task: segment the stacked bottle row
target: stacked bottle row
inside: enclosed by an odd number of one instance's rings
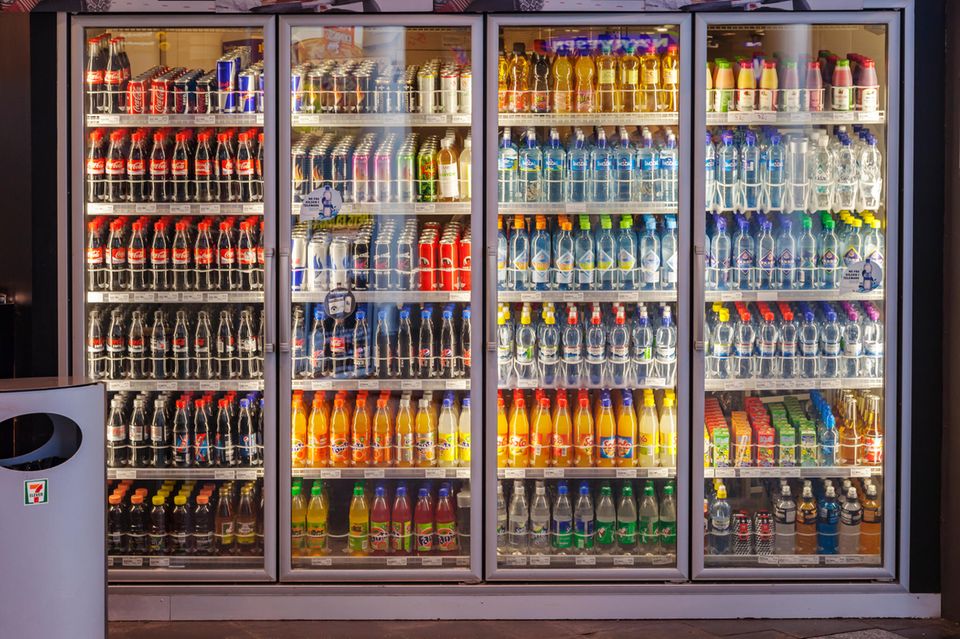
[[[404,68],[390,61],[371,59],[351,59],[347,60],[327,60],[318,63],[308,62],[294,66],[291,72],[292,109],[293,113],[319,113],[330,114],[369,113],[470,114],[472,104],[472,72],[470,62],[431,59],[420,65],[409,64]]]
[[[219,218],[205,217],[194,223],[194,218],[185,217],[177,219],[167,216],[156,218],[141,217],[131,222],[125,216],[111,217],[99,216],[87,223],[86,271],[88,291],[250,291],[263,289],[264,267],[263,222],[257,217],[240,218],[231,216]]]
[[[532,304],[499,304],[497,317],[498,361],[498,381],[501,386],[533,384],[549,387],[577,388],[581,386],[674,385],[677,371],[677,328],[673,320],[672,305],[664,304],[656,311],[649,311],[645,305],[637,303],[635,313],[627,320],[628,306],[619,303],[582,305],[567,303],[566,308],[559,311],[550,301],[540,304],[540,313],[535,315]],[[560,326],[557,321],[558,312],[567,317]],[[514,311],[519,311],[519,324],[514,324]],[[658,315],[652,322],[650,313]]]
[[[881,378],[884,370],[884,329],[879,308],[870,301],[860,303],[844,301],[838,305],[823,301],[815,303],[780,303],[774,306],[761,301],[755,304],[735,303],[732,310],[739,317],[731,322],[731,307],[715,302],[705,321],[706,351],[706,376],[711,379],[754,379]]]
[[[762,556],[769,555],[864,555],[880,557],[882,537],[882,509],[881,488],[872,478],[842,480],[826,479],[816,481],[767,480],[759,484],[732,483],[730,492],[725,484],[716,480],[704,501],[705,531],[705,546],[707,557],[718,555]],[[871,559],[865,556],[862,563],[868,563]]]
[[[793,395],[771,401],[755,397],[745,397],[740,401],[727,398],[707,397],[705,406],[704,463],[706,467],[795,467],[882,466],[884,430],[880,396],[872,393],[847,391],[826,396],[813,390],[806,401]],[[742,406],[737,410],[728,404],[734,400]]]
[[[111,129],[108,135],[106,130],[98,128],[90,131],[86,165],[86,198],[88,203],[165,203],[259,202],[263,200],[263,157],[264,151],[263,134],[257,127],[240,132],[236,129],[184,129],[175,131],[171,129]]]
[[[583,36],[555,41],[535,40],[535,51],[527,54],[524,42],[514,42],[511,53],[500,52],[498,63],[498,110],[502,113],[559,113],[676,112],[678,103],[679,69],[678,45],[663,44],[661,35],[616,35],[607,33],[594,37]]]
[[[580,482],[575,495],[570,495],[570,486],[563,480],[547,485],[544,481],[528,482],[515,480],[511,483],[497,482],[497,550],[499,555],[520,554],[586,554],[607,555],[614,554],[663,556],[676,554],[677,518],[674,483],[670,482],[661,483],[659,501],[655,482],[649,479],[644,483],[639,503],[634,495],[634,483],[629,481],[612,482],[619,485],[619,499],[615,503],[614,490],[610,481]],[[532,499],[528,501],[527,492],[533,483]],[[506,486],[510,487],[508,499]]]
[[[107,467],[114,468],[129,466],[134,468],[243,467],[263,465],[264,400],[259,393],[251,392],[241,398],[233,391],[220,394],[206,392],[200,396],[192,392],[175,395],[171,393],[141,393],[136,395],[120,392],[112,396],[107,426]]]
[[[498,217],[497,254],[497,290],[677,290],[678,262],[677,221],[675,216],[668,215],[659,219],[651,215],[641,216],[641,228],[634,230],[633,215],[620,215],[615,232],[612,215],[600,214],[599,227],[594,229],[590,215],[579,215],[578,231],[573,233],[573,220],[563,215],[557,217],[516,215],[506,225],[502,216]]]
[[[564,144],[557,129],[552,127],[542,147],[538,142],[536,129],[526,129],[517,147],[509,127],[504,127],[498,154],[498,203],[635,202],[639,212],[643,212],[644,204],[677,205],[679,201],[679,153],[676,136],[670,128],[652,132],[646,127],[638,128],[633,137],[626,126],[617,128],[616,143],[608,142],[606,130],[598,126],[592,139],[580,128],[571,129]]]
[[[592,401],[590,391],[582,389],[577,392],[575,409],[569,407],[567,393],[562,390],[556,391],[553,410],[549,393],[541,389],[534,391],[532,399],[520,389],[514,391],[507,406],[502,392],[498,392],[497,433],[497,456],[499,468],[594,467],[656,467],[675,468],[677,464],[677,419],[675,410],[676,396],[669,388],[660,397],[660,407],[658,412],[657,397],[652,390],[645,389],[635,397],[631,390],[594,391]]]
[[[706,133],[705,167],[706,205],[707,211],[849,211],[877,211],[881,207],[883,187],[882,155],[877,145],[877,137],[866,127],[854,125],[850,133],[844,125],[837,125],[832,136],[823,129],[781,131],[774,127],[724,129]]]
[[[367,311],[361,308],[345,319],[336,314],[331,321],[320,305],[314,306],[312,326],[307,333],[303,307],[294,306],[292,355],[294,378],[380,379],[397,378],[403,379],[466,378],[470,377],[472,338],[470,305],[446,304],[438,312],[434,304],[421,304],[417,313],[410,306],[379,305],[372,335],[367,322]]]
[[[820,50],[815,60],[807,52],[792,59],[775,53],[770,60],[759,50],[750,58],[743,57],[733,61],[716,57],[707,67],[707,111],[726,112],[817,112],[826,110],[874,112],[880,107],[879,83],[874,59],[855,53],[847,53],[845,60],[826,50]],[[802,88],[798,69],[806,69]]]
[[[354,467],[406,468],[419,467],[468,467],[470,463],[470,397],[466,394],[459,398],[452,390],[445,392],[440,402],[434,393],[425,392],[415,401],[410,392],[394,393],[383,391],[374,399],[364,390],[354,394],[339,390],[330,402],[326,392],[314,392],[308,413],[303,391],[294,391],[291,418],[292,464],[293,468]]]
[[[263,491],[258,482],[206,482],[201,485],[194,481],[137,482],[123,480],[115,484],[108,498],[107,521],[107,535],[108,555],[127,555],[216,557],[259,556],[263,554]]]
[[[299,223],[293,226],[291,248],[292,290],[322,292],[338,289],[358,291],[416,290],[425,291],[470,291],[472,279],[472,235],[469,223],[459,216],[445,222],[421,222],[415,217],[384,216],[365,220],[354,227]]]
[[[355,482],[348,494],[349,484],[313,480],[307,497],[307,483],[295,478],[292,488],[291,520],[291,548],[293,556],[349,555],[354,557],[375,556],[456,556],[469,554],[470,520],[470,491],[467,483],[443,482],[437,487],[430,481],[424,482],[416,488],[403,481]]]
[[[715,213],[707,219],[705,287],[709,290],[754,290],[758,289],[833,290],[840,288],[846,274],[852,269],[857,278],[852,289],[857,294],[882,288],[885,245],[881,221],[868,211],[859,216],[842,211],[835,220],[827,211],[818,215],[782,214],[777,216],[758,213],[748,215]],[[793,232],[798,218],[800,222],[800,232]],[[814,232],[814,220],[820,229]],[[775,220],[778,228],[774,231]]]
[[[463,139],[455,129],[448,129],[442,135],[432,134],[427,135],[412,131],[401,138],[396,132],[363,132],[340,134],[338,130],[306,134],[294,141],[292,151],[293,201],[300,201],[311,192],[328,187],[339,193],[344,203],[379,203],[446,202],[469,201],[471,196],[472,141],[469,135]]]
[[[170,313],[164,308],[145,306],[116,306],[95,308],[89,312],[87,331],[87,377],[96,380],[190,379],[205,380],[251,379],[262,377],[264,352],[263,329],[263,312],[250,307],[223,306],[202,306],[198,310],[182,308],[175,311],[175,319],[171,328]],[[107,332],[103,330],[103,318],[110,317]],[[215,332],[211,320],[215,315],[219,318]],[[260,316],[258,324],[254,324],[255,313]],[[130,323],[128,329],[126,324],[128,315]],[[147,323],[152,314],[152,324]]]

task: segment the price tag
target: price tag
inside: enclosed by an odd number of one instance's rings
[[[99,292],[89,292],[87,296],[88,303],[100,303],[104,301],[104,294]]]
[[[99,115],[99,125],[114,125],[119,124],[119,115]]]
[[[613,566],[631,566],[635,565],[635,558],[632,556],[614,556],[613,561]]]
[[[649,387],[654,387],[654,388],[666,386],[666,382],[665,378],[655,377],[646,377],[645,380],[645,385]]]
[[[543,472],[544,478],[563,478],[565,474],[565,470],[562,468],[545,468]]]
[[[452,380],[447,382],[447,388],[454,390],[466,390],[468,387],[468,380],[465,379],[461,380]]]
[[[205,214],[220,215],[220,204],[202,204],[198,206],[200,214]]]
[[[525,469],[521,468],[508,468],[504,470],[504,477],[508,479],[523,479],[525,476]]]
[[[121,565],[124,567],[142,567],[143,563],[143,557],[121,557]]]
[[[856,116],[856,113],[852,111],[838,111],[833,113],[833,120],[836,122],[853,122]]]
[[[871,477],[873,468],[868,467],[850,467],[850,477]]]
[[[219,480],[230,480],[236,478],[236,470],[222,469],[220,470],[214,470],[214,479]]]
[[[170,557],[149,557],[149,567],[169,567],[170,563]]]
[[[214,125],[216,121],[216,115],[196,115],[194,120],[197,125]]]
[[[379,383],[377,380],[358,380],[357,385],[358,390],[377,390]]]
[[[422,566],[427,567],[442,567],[442,557],[431,557],[425,556],[421,558]]]
[[[107,561],[107,566],[109,567],[113,567],[114,563],[115,557],[111,556],[108,556]]]
[[[542,293],[532,292],[520,292],[520,302],[537,302],[542,297]]]
[[[200,292],[185,292],[181,294],[181,298],[183,302],[203,302],[204,294]]]
[[[471,118],[470,114],[454,114],[450,116],[451,118],[451,123],[456,124],[471,124]]]
[[[616,296],[617,301],[624,302],[628,302],[637,301],[639,297],[636,292],[632,291],[619,291]]]
[[[169,210],[170,214],[177,215],[185,215],[190,213],[191,209],[191,205],[187,204],[169,204]]]
[[[446,478],[446,469],[442,468],[426,468],[424,474],[425,478]]]
[[[756,380],[756,386],[757,390],[770,390],[776,387],[776,382],[773,380]]]
[[[384,478],[385,474],[383,469],[366,469],[362,472],[365,478]]]
[[[333,382],[329,380],[317,380],[319,381],[307,382],[302,382],[304,391],[308,387],[312,387],[313,390],[332,390],[333,386]],[[297,388],[296,384],[293,388]]]
[[[341,478],[341,470],[337,469],[320,469],[320,477],[323,479],[337,479]]]
[[[254,203],[247,203],[242,205],[242,209],[243,213],[250,214],[262,214],[263,210],[263,205]]]
[[[561,300],[564,302],[580,302],[584,300],[584,294],[581,292],[573,292],[571,293],[563,293],[561,296]]]
[[[111,303],[125,303],[128,299],[128,294],[122,293],[105,293],[105,301]]]
[[[442,124],[446,123],[447,116],[442,114],[425,114],[421,116],[424,123],[429,124]]]
[[[163,115],[148,115],[147,120],[148,124],[152,126],[159,126],[168,125],[170,121],[169,116]]]
[[[733,123],[748,123],[757,119],[757,114],[753,112],[728,112],[728,122]]]
[[[799,478],[801,475],[801,467],[783,467],[778,469],[772,469],[777,471],[768,476],[776,477],[791,478]]]
[[[407,566],[407,557],[400,556],[402,557],[386,557],[386,565],[390,567],[403,567]]]
[[[135,212],[139,214],[155,214],[157,211],[157,205],[154,203],[139,203],[135,205]]]
[[[525,566],[527,563],[527,557],[520,555],[518,556],[509,556],[505,557],[503,563],[509,566]]]
[[[218,381],[212,381],[208,382],[203,382],[203,385],[207,387],[210,390],[214,390],[219,391],[221,387],[221,383]]]
[[[311,566],[320,567],[327,567],[332,566],[332,557],[311,557]]]
[[[728,302],[733,302],[747,299],[745,294],[737,292],[722,291],[719,296],[721,301]]]
[[[565,205],[565,209],[567,213],[586,213],[586,203],[582,202],[567,202]]]
[[[432,214],[436,213],[436,203],[416,203],[414,207],[414,212],[418,214]]]
[[[575,565],[579,567],[586,566],[596,566],[596,557],[587,555],[580,556],[579,555],[575,557]]]
[[[755,121],[759,123],[766,123],[775,122],[777,117],[775,113],[771,112],[757,112],[755,115]]]
[[[715,469],[713,468],[704,468],[703,475],[705,479],[715,478]]]
[[[622,479],[637,478],[637,469],[633,468],[616,468],[616,476],[618,479]]]
[[[400,390],[418,390],[422,389],[423,385],[420,380],[401,380],[400,385]]]
[[[108,384],[111,390],[131,390],[131,385],[130,381],[116,381]]]
[[[244,391],[254,391],[260,389],[260,382],[256,381],[239,381],[238,384],[238,389]]]
[[[775,555],[759,555],[757,558],[757,563],[763,565],[780,565],[779,556]]]
[[[254,469],[245,469],[241,470],[236,470],[236,479],[241,480],[248,481],[257,479],[258,475],[258,470]]]
[[[722,478],[731,478],[736,476],[736,469],[728,467],[722,467],[718,468],[715,468],[715,476]]]
[[[207,302],[212,303],[226,303],[228,300],[228,293],[207,293]]]
[[[470,479],[470,468],[458,468],[456,472],[456,477],[459,479]]]
[[[876,466],[871,468],[871,475],[876,476],[881,476],[883,473],[883,468],[879,466]]]
[[[549,566],[551,562],[551,557],[544,555],[535,555],[529,557],[529,566],[535,566],[542,567]]]
[[[119,469],[114,472],[116,479],[137,479],[137,471],[134,469]]]
[[[647,477],[652,478],[665,478],[669,477],[669,468],[663,467],[658,468],[650,468],[646,470]]]
[[[842,380],[838,378],[832,378],[830,379],[822,379],[820,382],[820,388],[825,389],[840,389],[842,385]]]

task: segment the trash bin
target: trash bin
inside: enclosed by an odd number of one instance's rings
[[[106,568],[104,488],[105,484],[104,432],[105,424],[105,395],[103,386],[68,377],[0,381],[0,636],[22,639],[62,637],[93,638],[106,636]]]

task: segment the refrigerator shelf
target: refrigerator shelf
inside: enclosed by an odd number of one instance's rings
[[[630,112],[623,113],[499,113],[498,118],[498,126],[641,126],[645,125],[679,126],[679,114],[675,112]]]
[[[265,388],[263,380],[109,380],[105,382],[108,391],[146,391],[151,392],[168,391],[261,391]]]
[[[87,128],[111,126],[136,128],[145,127],[181,126],[199,127],[203,126],[226,127],[253,126],[264,126],[264,113],[216,113],[214,114],[165,114],[161,115],[147,114],[86,114],[85,119]]]
[[[293,390],[315,391],[342,390],[408,390],[415,391],[468,390],[470,386],[470,381],[467,377],[463,379],[372,379],[362,380],[340,379],[315,379],[293,380],[292,385]]]
[[[468,568],[470,563],[470,557],[465,555],[437,556],[367,556],[328,555],[324,556],[300,557],[295,556],[291,558],[293,568],[328,568],[372,569],[407,568],[411,567],[434,568]]]
[[[791,467],[707,467],[702,470],[704,479],[721,478],[837,478],[883,476],[883,466],[835,466],[813,467],[795,466]]]
[[[676,290],[668,290],[640,291],[636,290],[622,291],[601,291],[588,290],[584,291],[497,291],[497,301],[502,302],[652,302],[676,302],[678,298]]]
[[[567,467],[563,468],[497,468],[497,479],[537,479],[570,478],[596,479],[673,478],[677,475],[675,467],[626,468],[594,467]]]
[[[707,113],[706,118],[707,125],[794,125],[798,126],[813,125],[826,125],[851,123],[883,124],[886,120],[886,115],[884,111],[861,112],[857,111],[830,111],[793,113],[773,112],[734,112],[721,113]]]
[[[427,126],[471,126],[473,117],[468,113],[435,113],[431,114],[409,113],[312,114],[306,113],[295,113],[291,115],[292,127],[404,127]]]
[[[264,215],[264,202],[249,202],[247,203],[85,203],[87,215],[155,215],[159,216],[178,215]]]
[[[625,389],[630,390],[655,389],[673,389],[675,385],[662,378],[648,378],[644,383],[617,384],[599,384],[579,383],[572,385],[559,384],[545,385],[539,380],[521,380],[512,379],[507,382],[500,382],[497,388],[503,390],[513,390],[517,389],[526,390],[545,388],[550,389],[560,389],[577,390],[581,389],[600,390]]]
[[[88,303],[232,303],[253,303],[262,304],[264,300],[264,292],[258,291],[203,292],[90,292],[86,294]]]
[[[765,290],[737,291],[723,291],[711,290],[705,291],[705,302],[734,302],[741,301],[745,302],[760,301],[848,301],[882,301],[885,297],[884,288],[865,293],[845,292],[838,290]]]
[[[664,555],[633,555],[623,554],[583,555],[578,554],[556,555],[535,554],[531,555],[521,554],[512,554],[506,555],[498,553],[497,558],[498,566],[509,568],[529,567],[554,567],[561,568],[565,567],[586,568],[599,567],[603,568],[618,567],[651,566],[671,566],[676,564],[676,556],[672,554]]]
[[[784,566],[861,566],[866,565],[879,566],[882,562],[881,555],[850,554],[818,555],[776,555],[772,554],[754,555],[719,555],[707,554],[704,558],[706,567],[725,567]]]
[[[409,303],[419,303],[470,302],[471,291],[388,291],[350,291],[357,303],[394,303],[398,304]],[[293,291],[292,298],[293,303],[323,303],[329,291]]]
[[[678,215],[678,205],[674,203],[650,202],[563,202],[559,203],[537,202],[516,202],[514,203],[497,203],[497,211],[499,215],[518,214],[528,215],[549,214],[586,214],[591,215],[612,214],[629,214],[636,215],[651,214],[664,215],[669,214]]]
[[[159,480],[164,479],[199,479],[222,480],[253,480],[264,477],[263,467],[253,468],[185,468],[166,467],[164,468],[107,468],[107,480],[123,479]]]
[[[883,387],[883,378],[808,378],[786,379],[706,379],[704,385],[706,391],[759,391],[772,390],[799,391],[817,389],[878,389]]]
[[[192,556],[178,555],[156,556],[132,555],[114,555],[107,557],[107,566],[112,569],[151,568],[197,569],[204,568],[229,569],[257,569],[263,567],[263,556]]]
[[[367,468],[295,468],[291,470],[292,476],[307,479],[470,479],[470,467],[395,468],[381,468],[369,467]]]
[[[340,215],[354,214],[359,215],[469,215],[471,211],[471,202],[420,202],[416,203],[382,202],[352,203],[345,203],[339,211]],[[292,212],[293,216],[299,216],[301,203],[295,201],[292,205]]]

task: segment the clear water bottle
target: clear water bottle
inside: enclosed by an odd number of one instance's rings
[[[619,138],[619,143],[614,152],[614,200],[620,202],[629,202],[635,199],[634,191],[635,187],[635,159],[633,150],[630,145],[629,137],[625,129],[622,129]]]
[[[560,229],[554,236],[554,243],[553,252],[554,256],[553,281],[553,287],[557,290],[565,291],[574,289],[576,273],[575,269],[576,265],[575,254],[576,250],[574,237],[571,231],[573,226],[570,221],[565,220],[560,223]]]
[[[834,231],[835,223],[833,219],[825,219],[823,225],[823,230],[819,240],[818,252],[819,256],[819,283],[821,288],[829,290],[838,288],[841,277],[840,264],[840,242]]]
[[[656,365],[653,355],[654,337],[652,328],[649,324],[649,319],[645,310],[640,310],[636,321],[631,330],[631,355],[632,381],[638,385],[643,385],[648,377],[656,377]]]
[[[786,161],[786,152],[780,133],[774,133],[770,136],[764,160],[763,183],[765,208],[769,211],[783,210],[785,203],[786,181],[785,167]]]
[[[645,229],[639,240],[640,250],[640,271],[641,289],[646,290],[653,290],[658,287],[661,277],[661,251],[660,240],[656,232],[656,221],[651,215],[645,218]]]
[[[590,159],[589,152],[586,147],[584,135],[577,129],[573,146],[568,150],[566,159],[567,195],[567,201],[574,202],[587,202],[591,180]]]
[[[547,387],[552,387],[557,380],[560,358],[560,332],[556,324],[555,316],[553,310],[549,310],[545,312],[544,322],[540,328],[538,339],[537,363],[540,382]]]
[[[863,353],[862,325],[859,320],[859,315],[852,307],[847,314],[847,322],[843,324],[841,369],[843,377],[852,378],[859,377],[861,373],[861,360]]]
[[[640,202],[655,202],[660,190],[659,185],[660,169],[657,151],[654,147],[652,137],[649,132],[645,131],[642,138],[641,143],[637,151],[636,163],[637,179],[637,195]]]
[[[598,386],[603,383],[605,376],[604,372],[606,363],[606,332],[601,322],[600,308],[595,306],[591,316],[590,325],[586,331],[586,367],[588,380],[591,385]]]
[[[779,338],[778,326],[774,323],[774,316],[772,312],[768,311],[763,313],[762,320],[758,329],[757,346],[757,376],[764,379],[776,378],[778,371],[776,354]]]
[[[543,161],[542,153],[537,143],[535,130],[531,129],[527,131],[525,145],[518,151],[518,200],[524,202],[540,202],[543,198],[542,167]]]
[[[576,388],[579,384],[582,376],[584,339],[582,329],[578,322],[576,306],[570,306],[568,313],[567,322],[562,332],[561,338],[562,344],[562,357],[561,366],[563,379],[567,387]]]
[[[803,321],[800,327],[799,336],[800,367],[801,377],[809,379],[819,377],[819,329],[814,320],[814,313],[808,310],[804,312]]]
[[[794,379],[797,375],[797,352],[798,330],[793,313],[784,304],[781,308],[782,320],[779,329],[779,360],[778,365],[780,377],[784,379]]]
[[[738,153],[734,143],[732,131],[724,131],[721,135],[721,141],[717,154],[717,169],[716,173],[717,191],[717,203],[720,211],[730,211],[736,209],[738,205],[737,190],[738,192],[740,170]]]
[[[731,375],[731,355],[733,346],[734,330],[729,321],[729,309],[723,308],[720,312],[711,343],[711,355],[713,362],[711,368],[717,379],[728,379]]]
[[[574,255],[576,267],[575,288],[582,290],[589,290],[594,288],[595,284],[596,257],[594,237],[591,228],[589,216],[584,215],[579,218],[579,230],[574,240]]]
[[[824,312],[824,322],[820,334],[821,341],[820,354],[820,377],[831,378],[839,377],[841,373],[840,364],[841,344],[842,336],[840,327],[837,321],[836,313],[832,310]]]
[[[497,330],[498,340],[498,377],[502,383],[508,383],[513,379],[514,367],[514,344],[513,323],[508,321],[509,309],[499,309],[497,318],[498,326]]]
[[[797,266],[795,287],[804,290],[811,290],[818,287],[818,278],[817,259],[818,255],[817,242],[812,232],[812,221],[809,216],[803,216],[802,221],[802,233],[798,241],[797,256]]]
[[[880,321],[878,311],[870,305],[867,309],[867,318],[864,323],[862,336],[864,355],[863,363],[864,367],[864,377],[881,377],[883,373],[884,339],[883,325]]]
[[[508,517],[507,506],[502,483],[498,481],[497,488],[497,523],[496,527],[497,543],[497,549],[498,553],[504,553],[509,551],[509,538],[508,533],[509,521]]]
[[[809,193],[808,146],[808,140],[804,137],[791,137],[787,145],[786,163],[787,187],[787,198],[786,205],[788,211],[802,211],[807,209]]]
[[[705,141],[705,165],[704,169],[705,181],[705,210],[709,212],[713,210],[716,200],[716,191],[717,187],[716,178],[716,147],[714,146],[711,133],[707,130]]]
[[[544,201],[554,203],[564,202],[566,183],[566,151],[563,149],[557,129],[551,127],[548,146],[543,151],[543,189]]]
[[[833,211],[854,211],[857,200],[857,188],[859,180],[859,175],[856,158],[853,151],[850,137],[842,137],[836,157],[835,185]]]
[[[678,169],[679,165],[676,138],[672,132],[668,132],[664,146],[660,149],[658,166],[659,166],[657,201],[669,205],[676,205],[679,201],[678,189],[679,185],[678,178]]]
[[[498,201],[507,203],[518,201],[518,149],[512,142],[510,128],[504,128],[503,136],[498,153]]]
[[[522,480],[514,480],[513,491],[508,512],[509,519],[508,530],[508,545],[511,551],[517,553],[526,553],[528,544],[529,522],[529,511],[525,495],[525,488]]]
[[[864,145],[860,150],[857,164],[859,172],[858,176],[859,210],[877,211],[882,203],[881,197],[883,180],[882,175],[882,157],[876,145],[878,140],[872,135],[868,134],[865,138]]]
[[[810,158],[811,183],[810,208],[815,211],[830,211],[832,206],[836,167],[834,153],[828,148],[829,140],[827,136],[823,135],[818,137]]]
[[[747,131],[744,137],[744,142],[740,150],[740,209],[752,211],[759,209],[761,202],[761,166],[756,137],[753,131]]]
[[[612,221],[609,215],[601,215],[601,227],[596,237],[596,285],[601,290],[614,290],[616,281],[616,241],[612,232]]]
[[[508,290],[528,290],[530,283],[530,274],[529,270],[530,258],[530,241],[523,216],[517,216],[514,221],[513,230],[510,237],[509,256],[509,263],[507,283]]]
[[[520,324],[517,328],[515,336],[515,349],[514,364],[518,380],[523,381],[531,381],[537,379],[537,371],[535,358],[536,346],[536,332],[531,323],[531,312],[528,305],[524,305],[521,313]]]
[[[733,354],[734,376],[741,379],[752,378],[754,373],[753,366],[753,355],[756,336],[750,313],[744,310],[740,314],[740,320],[735,324],[734,331]]]
[[[623,386],[627,380],[627,374],[630,361],[630,336],[626,326],[624,310],[622,308],[617,311],[614,324],[610,331],[609,366],[609,381],[613,386]]]
[[[678,277],[678,248],[676,231],[677,223],[676,217],[669,215],[664,220],[664,230],[661,240],[661,263],[660,286],[661,290],[676,290]],[[728,241],[726,262],[729,267],[729,243]]]
[[[709,508],[709,546],[710,554],[724,555],[730,554],[732,547],[731,514],[731,508],[727,500],[727,493],[724,485],[720,484],[717,488],[715,498]]]
[[[551,517],[549,504],[547,500],[545,486],[542,480],[537,480],[535,488],[534,496],[530,506],[529,517],[529,549],[532,554],[547,554],[550,550],[550,533]]]
[[[677,330],[672,320],[671,312],[669,307],[664,307],[660,325],[656,331],[655,340],[655,346],[656,360],[659,376],[664,378],[667,385],[672,385],[675,379],[677,364],[677,355],[676,351],[677,339]]]
[[[763,218],[760,223],[760,234],[757,240],[757,284],[759,289],[771,289],[775,287],[776,281],[776,252],[775,241],[772,235],[772,222]]]
[[[592,193],[591,200],[595,202],[610,202],[613,198],[614,159],[612,151],[607,144],[606,135],[603,128],[598,128],[595,147],[590,151],[590,165],[592,169]]]
[[[756,271],[756,243],[750,231],[749,221],[740,215],[737,219],[738,225],[738,231],[734,237],[733,258],[734,263],[731,276],[730,288],[734,290],[748,290],[756,287],[755,275]]]
[[[777,270],[774,284],[778,289],[791,289],[796,286],[797,254],[796,241],[792,234],[792,221],[788,218],[782,218],[781,223],[781,232],[776,241],[776,254]]]
[[[617,279],[615,283],[615,288],[626,290],[638,290],[641,286],[641,275],[637,265],[637,237],[633,230],[632,215],[623,215],[620,219],[620,229],[617,236]]]
[[[557,496],[552,510],[551,525],[551,541],[555,554],[569,554],[573,549],[573,512],[568,493],[569,489],[565,482],[559,482],[557,488]]]

